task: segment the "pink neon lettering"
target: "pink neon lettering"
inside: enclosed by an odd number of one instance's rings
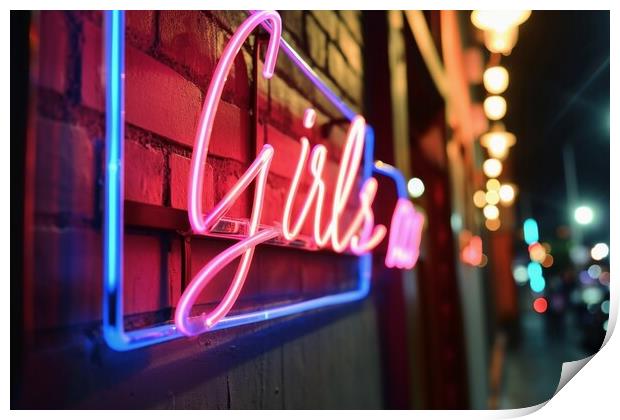
[[[386,237],[387,229],[382,225],[375,225],[372,206],[377,190],[377,181],[371,177],[363,183],[358,194],[358,208],[347,226],[341,226],[343,215],[359,173],[366,127],[364,119],[360,116],[355,116],[350,125],[340,163],[330,217],[323,229],[321,219],[326,191],[323,175],[327,156],[326,147],[317,144],[310,153],[310,142],[305,136],[300,139],[301,150],[289,190],[282,219],[282,228],[270,227],[258,230],[264,201],[267,176],[275,152],[270,145],[265,145],[255,160],[232,188],[215,207],[205,214],[202,207],[204,168],[214,120],[226,79],[235,58],[252,31],[264,21],[269,20],[272,28],[262,74],[267,79],[273,76],[281,34],[281,23],[279,15],[271,10],[253,14],[244,21],[229,41],[217,66],[205,99],[195,139],[190,170],[188,198],[188,214],[193,233],[206,235],[223,216],[252,182],[256,181],[253,203],[247,237],[221,253],[203,267],[194,277],[180,299],[175,312],[175,324],[183,334],[191,336],[205,332],[228,314],[240,294],[248,274],[256,246],[280,235],[290,242],[298,236],[314,205],[313,237],[318,248],[330,244],[335,253],[348,250],[357,255],[368,253]],[[417,260],[423,217],[415,211],[408,200],[400,199],[393,214],[386,266],[411,269]],[[242,257],[226,294],[215,308],[208,313],[192,317],[190,312],[201,292],[220,271],[238,257]],[[291,221],[293,205],[305,169],[313,182],[295,221]],[[303,127],[311,129],[316,121],[316,112],[311,108],[304,113]]]
[[[188,211],[191,227],[196,234],[206,234],[231,206],[244,189],[258,176],[247,238],[219,255],[207,264],[194,278],[181,297],[175,312],[175,324],[180,331],[187,335],[197,335],[214,325],[229,312],[243,287],[256,245],[278,235],[277,229],[268,229],[257,234],[263,203],[266,180],[274,149],[266,144],[257,158],[240,179],[233,189],[203,218],[202,202],[204,169],[213,124],[225,82],[235,57],[252,31],[264,21],[270,20],[273,28],[268,45],[263,72],[264,78],[272,78],[275,67],[281,32],[281,18],[275,11],[264,11],[252,15],[242,23],[229,42],[217,66],[205,100],[195,140],[191,164],[188,196]],[[221,302],[208,314],[202,314],[198,319],[190,317],[190,311],[201,291],[220,270],[239,255],[243,256],[229,288]]]

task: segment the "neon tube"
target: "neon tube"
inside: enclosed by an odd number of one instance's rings
[[[106,91],[106,194],[104,240],[104,339],[114,350],[130,350],[191,335],[282,317],[318,308],[350,302],[364,298],[369,292],[373,258],[368,251],[375,247],[386,233],[385,226],[375,226],[371,207],[376,191],[376,181],[372,179],[373,165],[374,133],[359,117],[327,87],[300,57],[281,37],[281,22],[276,12],[255,12],[239,29],[248,34],[260,23],[271,33],[262,75],[267,78],[273,75],[278,49],[284,51],[293,62],[313,83],[352,123],[351,131],[350,159],[341,165],[342,176],[336,205],[332,209],[332,214],[339,214],[350,192],[351,166],[360,165],[358,148],[363,148],[362,187],[359,194],[360,208],[342,237],[336,236],[337,247],[348,246],[355,254],[360,253],[357,289],[277,307],[240,314],[227,315],[242,288],[252,257],[255,246],[282,233],[276,228],[259,229],[261,206],[253,206],[248,236],[213,259],[195,277],[196,282],[187,289],[192,290],[179,301],[175,318],[179,326],[168,323],[125,332],[123,324],[122,266],[123,230],[122,207],[124,199],[123,189],[124,97],[124,11],[105,12]],[[209,139],[227,68],[243,43],[240,35],[231,40],[214,74],[214,84],[207,93],[195,142],[190,179],[190,202],[194,202],[188,209],[192,229],[199,234],[205,234],[230,207],[239,193],[256,179],[255,203],[260,204],[264,199],[264,184],[273,154],[271,147],[265,146],[255,161],[216,207],[205,215],[201,206],[202,185],[201,164],[206,159]],[[241,261],[225,297],[212,312],[198,317],[190,317],[191,308],[197,297],[196,290],[203,288],[220,268],[240,256]],[[314,229],[319,243],[326,245],[334,235],[332,231],[333,216],[321,233],[321,211],[326,190],[322,177],[327,151],[324,146],[316,146],[310,154],[309,170],[316,186]],[[304,114],[304,126],[311,129],[316,119],[316,113],[311,109]],[[361,138],[365,140],[365,147],[361,147]]]
[[[225,210],[224,206],[228,201],[222,200],[222,207],[216,209],[209,214],[205,220],[201,219],[203,214],[202,203],[204,172],[204,164],[215,117],[226,79],[230,71],[234,60],[245,41],[256,27],[265,20],[271,21],[273,29],[270,37],[263,68],[263,76],[267,79],[272,78],[275,67],[281,32],[281,19],[276,11],[264,11],[251,16],[242,23],[228,43],[216,68],[205,99],[195,140],[190,172],[190,185],[188,189],[188,210],[191,227],[195,233],[207,233],[215,221],[219,219]],[[237,194],[237,191],[230,191],[231,195]]]

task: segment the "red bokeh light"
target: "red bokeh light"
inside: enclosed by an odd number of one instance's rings
[[[533,306],[534,310],[539,313],[543,313],[547,311],[548,304],[546,299],[542,297],[541,297],[539,298],[538,298],[534,301]]]

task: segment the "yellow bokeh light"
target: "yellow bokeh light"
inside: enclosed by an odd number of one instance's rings
[[[470,17],[473,24],[478,28],[483,30],[504,31],[509,28],[518,26],[525,22],[531,14],[531,10],[474,10]]]
[[[516,194],[515,193],[515,189],[512,185],[508,184],[505,184],[500,187],[499,192],[499,197],[502,203],[505,204],[511,204],[514,200]]]
[[[483,208],[486,204],[486,195],[484,191],[480,190],[479,190],[474,193],[473,200],[475,205],[479,208]]]
[[[502,123],[497,122],[493,124],[490,131],[484,134],[480,138],[480,142],[483,147],[486,147],[490,157],[498,159],[505,159],[508,154],[509,150],[516,142],[516,137],[511,133],[506,131]]]
[[[509,55],[516,44],[518,39],[518,27],[511,27],[500,31],[490,30],[486,30],[484,33],[484,43],[486,48],[493,53],[500,53],[504,55]]]
[[[539,243],[533,243],[529,248],[529,253],[531,260],[537,262],[542,263],[545,259],[547,254],[543,246]]]
[[[505,99],[500,96],[494,95],[486,98],[483,103],[483,108],[486,116],[491,120],[498,120],[504,117],[506,113],[507,108],[507,104]]]
[[[501,174],[503,167],[502,163],[498,159],[492,158],[484,161],[483,166],[483,171],[486,176],[490,178],[496,178]]]
[[[499,191],[499,190],[501,186],[500,182],[496,179],[489,179],[486,184],[487,190],[490,191]]]
[[[494,205],[498,204],[500,200],[500,196],[498,192],[493,190],[489,190],[491,191],[487,191],[485,195],[486,203],[493,205]]]
[[[484,213],[485,218],[492,220],[500,218],[499,217],[499,209],[494,205],[486,205],[483,210],[483,215]]]
[[[494,66],[485,70],[483,77],[483,81],[485,88],[489,93],[494,94],[500,94],[504,92],[507,88],[509,83],[509,76],[508,72],[504,67],[500,66]]]
[[[485,224],[486,228],[490,231],[496,231],[501,227],[501,223],[499,219],[487,219],[485,222]]]
[[[500,53],[505,55],[509,55],[516,44],[518,39],[518,26],[525,22],[531,14],[531,10],[517,10],[513,11],[507,10],[498,10],[492,11],[474,10],[470,17],[473,24],[478,28],[484,31],[484,42],[487,49],[493,53]]]

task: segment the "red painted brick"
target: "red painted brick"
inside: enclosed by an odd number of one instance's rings
[[[125,101],[126,121],[183,144],[192,145],[202,103],[202,95],[199,88],[168,67],[133,47],[128,46],[126,50],[126,96]],[[82,57],[82,103],[86,106],[100,111],[104,111],[105,95],[103,73],[101,29],[88,22],[84,22],[84,44]]]
[[[170,298],[170,305],[175,308],[181,295],[182,275],[182,256],[181,249],[184,239],[177,236],[171,241],[171,248],[168,257],[168,278]]]
[[[213,163],[213,168],[215,192],[215,202],[219,202],[237,183],[240,177],[247,169],[247,165],[234,164],[231,162],[225,162],[219,161]],[[250,214],[250,204],[253,199],[253,187],[242,193],[228,211],[226,216],[234,218],[249,218]]]
[[[36,175],[36,188],[35,211],[40,214],[57,214],[61,213],[77,215],[84,217],[92,217],[94,212],[95,188],[95,169],[93,145],[86,132],[83,128],[42,118],[37,120]]]
[[[279,130],[269,124],[267,127],[267,134],[265,142],[273,146],[274,150],[274,154],[270,169],[272,173],[284,177],[288,179],[292,179],[301,151],[301,146],[299,141],[283,133]]]
[[[214,10],[209,12],[213,16],[219,20],[222,24],[224,24],[226,29],[232,32],[238,28],[247,18],[247,12],[239,10]]]
[[[124,310],[125,314],[134,314],[155,311],[169,306],[170,302],[168,279],[167,273],[161,273],[161,260],[165,251],[162,247],[159,237],[147,235],[125,234],[124,243],[124,288],[123,292]]]
[[[244,47],[235,59],[228,75],[227,80],[224,86],[222,97],[223,99],[244,109],[249,109],[250,88],[252,77],[252,57]],[[230,35],[222,31],[217,31],[217,41],[216,58],[219,60],[224,50],[230,39]],[[249,45],[246,41],[246,47]]]
[[[164,165],[163,155],[161,151],[148,146],[145,146],[128,139],[125,143],[125,199],[137,201],[145,203],[161,205],[163,203]]]
[[[142,50],[148,49],[153,43],[155,39],[155,11],[141,10],[126,10],[126,36],[128,41]]]
[[[187,209],[187,200],[189,176],[190,164],[190,159],[179,155],[172,154],[170,157],[170,176],[171,198],[171,203],[173,208]],[[215,196],[214,187],[213,168],[209,163],[205,163],[205,174],[203,188],[202,206],[205,211],[211,209],[214,205],[214,200]]]
[[[69,55],[68,48],[68,28],[66,22],[64,13],[55,11],[42,11],[40,15],[39,74],[39,84],[44,87],[48,88],[60,93],[65,93],[68,67],[68,59]]]
[[[250,135],[249,128],[249,113],[245,110],[241,109],[234,105],[221,101],[215,117],[212,135],[209,146],[209,155],[233,159],[245,163],[249,164],[250,159],[249,154]]]
[[[280,186],[275,186],[272,184],[268,184],[265,195],[265,199],[263,209],[261,216],[261,223],[271,226],[281,223],[284,208],[288,191],[288,187]]]
[[[34,314],[35,325],[37,329],[76,325],[101,319],[101,289],[102,269],[101,246],[102,240],[100,234],[92,230],[74,228],[62,229],[55,227],[40,226],[34,229],[34,294],[31,308],[27,309]]]
[[[200,85],[206,87],[215,68],[216,62],[216,39],[218,28],[213,21],[202,13],[194,11],[160,11],[159,31],[160,43],[157,50],[174,62],[185,67],[200,81]]]
[[[153,58],[133,48],[127,48],[126,74],[126,118],[128,122],[183,144],[192,145],[202,103],[202,98],[199,88],[168,67],[160,63]]]

